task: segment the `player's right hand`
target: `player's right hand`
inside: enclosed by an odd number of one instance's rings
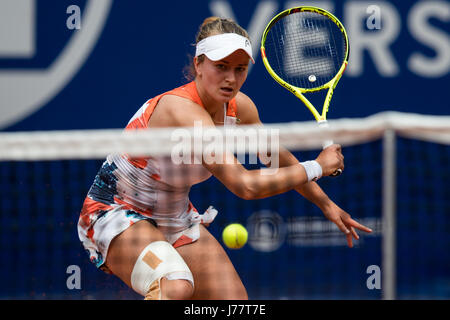
[[[342,153],[341,146],[338,144],[333,144],[322,151],[316,159],[317,162],[321,165],[322,169],[322,176],[329,176],[336,172],[340,168],[343,172],[344,166],[344,157]]]

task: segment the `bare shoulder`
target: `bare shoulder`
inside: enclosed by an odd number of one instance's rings
[[[203,120],[208,121],[210,118],[207,112],[199,105],[189,99],[169,94],[162,97],[155,108],[149,122],[149,127],[168,127],[189,126],[193,126],[195,120]]]
[[[259,114],[256,106],[254,102],[245,94],[240,92],[236,95],[237,113],[237,117],[241,120],[240,123],[243,124],[249,124],[260,123]]]

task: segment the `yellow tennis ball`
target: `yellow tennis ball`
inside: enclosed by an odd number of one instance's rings
[[[248,233],[245,227],[240,224],[236,223],[234,223],[229,225],[223,230],[222,237],[224,244],[229,248],[234,249],[238,249],[243,247],[247,241],[248,237]]]

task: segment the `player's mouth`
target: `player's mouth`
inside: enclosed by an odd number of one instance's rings
[[[220,91],[226,95],[231,95],[233,92],[233,88],[231,87],[222,87],[221,86]]]

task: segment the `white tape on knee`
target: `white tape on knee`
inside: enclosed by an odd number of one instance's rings
[[[182,279],[187,280],[194,286],[194,282],[192,274],[187,265],[179,254],[172,245],[165,241],[156,241],[148,245],[141,253],[136,262],[131,275],[131,283],[134,290],[144,296],[148,293],[151,285],[156,281],[164,277],[170,280]]]

